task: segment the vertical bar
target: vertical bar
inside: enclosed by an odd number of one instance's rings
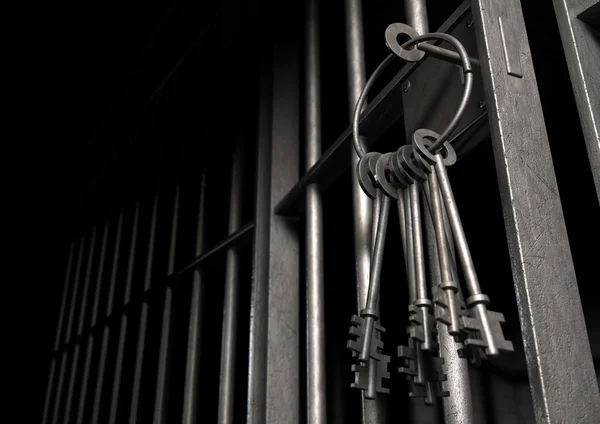
[[[83,265],[83,256],[85,249],[87,236],[83,236],[81,240],[80,245],[76,271],[73,284],[73,288],[71,298],[68,318],[67,323],[67,330],[65,334],[64,343],[68,343],[70,340],[73,327],[75,319],[74,317],[75,313],[75,307],[77,306],[77,302],[78,292],[81,285],[81,273]]]
[[[251,297],[248,422],[259,424],[281,422],[296,424],[300,421],[299,390],[299,256],[297,230],[284,218],[274,214],[273,208],[298,179],[299,167],[298,160],[299,70],[297,34],[300,30],[294,26],[299,20],[293,18],[295,10],[289,3],[281,3],[276,6],[274,23],[274,56],[262,62],[261,70],[257,169],[256,218],[254,246],[253,283]]]
[[[94,397],[92,413],[92,424],[98,424],[100,409],[102,402],[102,398],[108,350],[108,344],[110,340],[111,330],[110,326],[106,325],[103,331],[101,344],[101,348],[98,369],[98,377]],[[113,251],[113,258],[111,272],[111,276],[108,290],[106,315],[111,317],[115,302],[114,293],[117,282],[121,248],[122,232],[124,216],[124,211],[120,211],[116,219],[116,226],[115,243]]]
[[[467,360],[458,357],[457,345],[446,326],[438,323],[438,342],[441,355],[444,359],[447,379],[444,384],[450,395],[442,399],[444,418],[444,424],[473,424],[473,410],[471,402],[471,392]],[[442,279],[435,229],[431,211],[434,207],[433,203],[441,200],[437,191],[437,184],[434,184],[435,189],[429,192],[427,185],[425,188],[429,195],[427,199],[432,203],[427,207],[423,205],[422,211],[425,224],[431,286],[434,291]],[[429,33],[428,15],[425,0],[405,0],[405,15],[407,23],[421,34]],[[447,236],[445,232],[441,237],[445,240]],[[450,232],[449,225],[444,227]],[[429,178],[435,178],[435,172]],[[454,246],[450,243],[451,252]],[[407,134],[407,139],[410,139],[410,134]],[[435,179],[433,183],[438,183]],[[443,208],[443,203],[439,206]],[[417,407],[415,412],[419,412]],[[457,268],[454,264],[453,269]]]
[[[116,424],[118,419],[121,384],[122,382],[123,365],[125,353],[125,346],[127,338],[128,324],[129,318],[125,312],[121,317],[119,338],[118,340],[116,361],[109,418],[109,424]],[[141,198],[141,187],[139,187],[139,193],[136,193],[137,197],[133,212],[133,218],[130,242],[130,246],[123,303],[126,305],[130,302],[131,293],[133,284],[133,275],[135,267],[138,228]]]
[[[574,94],[577,105],[598,198],[600,200],[600,78],[598,70],[600,69],[600,44],[597,33],[582,20],[588,8],[595,8],[596,17],[600,12],[600,6],[597,0],[553,0],[553,2]]]
[[[77,336],[81,336],[83,329],[84,324],[86,320],[88,299],[90,287],[93,262],[94,262],[96,242],[96,227],[94,227],[91,234],[89,251],[83,290],[80,310],[79,317],[79,321],[78,325]]]
[[[405,14],[406,23],[414,29],[420,34],[424,34],[429,33],[428,12],[427,14],[426,0],[404,0],[404,4]]]
[[[91,263],[93,260],[95,236],[95,228],[93,228],[89,238],[88,251],[88,257],[84,280],[83,282],[78,283],[72,298],[73,304],[72,304],[70,320],[67,338],[70,339],[70,334],[73,329],[75,319],[75,308],[77,300],[77,288],[83,284],[83,290],[81,302],[82,304],[78,318],[79,319],[78,332],[85,317],[85,305],[87,294],[87,287],[89,284],[89,275],[91,272]],[[71,410],[72,406],[79,363],[81,345],[81,341],[75,342],[75,336],[68,342],[75,343],[72,361],[70,364],[70,371],[66,396],[63,422],[68,423],[72,414]],[[81,277],[81,271],[83,258],[82,256],[78,268],[78,277]]]
[[[447,380],[443,383],[445,390],[449,391],[449,396],[442,398],[442,402],[444,414],[444,424],[474,424],[468,364],[467,360],[459,357],[457,350],[459,346],[448,332],[448,327],[438,322],[437,326],[439,347],[441,355],[444,359],[444,366]],[[439,253],[437,245],[435,229],[430,209],[424,206],[423,211],[426,228],[426,237],[431,286],[432,291],[436,290],[438,284],[442,282],[442,273],[440,268]],[[432,191],[431,196],[436,196]]]
[[[73,358],[71,364],[71,369],[67,392],[63,421],[64,423],[68,423],[72,415],[71,411],[74,393],[78,367],[79,366],[80,346],[79,342],[75,344],[74,349]]]
[[[67,360],[68,356],[68,350],[65,348],[61,354],[61,360],[59,369],[60,369],[56,395],[56,400],[54,404],[52,423],[55,424],[59,424],[59,414],[62,401],[62,397],[65,379],[66,377]]]
[[[472,5],[480,61],[506,229],[536,419],[537,423],[593,423],[600,415],[600,397],[573,264],[545,126],[521,8],[519,0],[473,0]],[[507,72],[506,57],[518,57],[522,75],[516,76]]]
[[[370,266],[372,216],[372,202],[363,192],[358,183],[356,172],[351,172],[353,200],[355,257],[357,277],[357,302],[359,311],[365,307],[369,282]],[[349,112],[351,116],[366,81],[362,8],[362,0],[345,0],[347,62],[349,86]],[[364,392],[361,391],[362,396],[363,424],[385,423],[385,408],[384,399],[380,394],[373,400],[364,398]],[[355,151],[351,149],[351,166],[354,170],[358,162],[358,157]]]
[[[325,424],[327,419],[325,373],[325,316],[324,293],[324,268],[322,202],[320,188],[316,183],[307,187],[306,223],[307,299],[306,306],[307,336],[307,424]],[[305,122],[306,145],[305,147],[306,169],[310,169],[318,160],[321,154],[321,118],[320,73],[319,5],[317,0],[308,0],[306,4],[305,53],[305,103],[306,107]]]
[[[168,359],[170,339],[171,317],[173,294],[171,286],[166,286],[163,309],[158,363],[157,380],[155,398],[155,407],[153,417],[153,424],[166,424],[167,414],[168,395],[167,391],[168,367]],[[167,275],[171,275],[175,270],[175,263],[178,229],[178,223],[180,200],[180,191],[179,178],[181,174],[178,174],[178,179],[175,185],[175,190],[173,204],[173,214],[172,216],[167,268]],[[179,172],[182,172],[183,165],[178,167]]]
[[[191,424],[196,423],[199,376],[200,342],[202,298],[202,278],[200,270],[196,267],[193,274],[188,333],[185,379],[184,387],[183,418],[182,420],[184,424]],[[206,189],[206,180],[207,168],[204,167],[201,174],[197,230],[196,241],[195,256],[199,256],[204,251],[205,227],[205,211]]]
[[[54,389],[54,382],[56,371],[56,364],[59,358],[57,352],[60,345],[62,330],[66,308],[68,292],[70,288],[72,269],[74,265],[74,261],[73,260],[77,243],[72,239],[69,249],[65,279],[58,321],[57,323],[53,357],[51,363],[50,371],[46,393],[43,412],[42,423],[44,424],[48,423],[51,399]]]
[[[145,298],[141,305],[140,318],[140,325],[137,343],[136,355],[134,368],[132,396],[129,419],[129,423],[137,423],[139,408],[144,356],[149,306],[148,302]],[[156,228],[159,198],[159,189],[160,185],[158,182],[152,201],[152,213],[149,231],[148,247],[147,256],[144,279],[144,292],[148,291],[151,285],[154,254],[154,246],[156,235]]]
[[[272,78],[273,74],[271,51],[265,47],[264,51],[270,51],[261,60],[260,67],[258,127],[255,208],[255,220],[252,280],[250,314],[249,355],[248,376],[247,423],[258,424],[266,424],[266,356],[267,332],[265,328],[268,317],[267,305],[269,270],[268,256],[269,254],[271,170],[271,143],[273,101],[272,94]],[[265,43],[270,43],[270,38],[264,36]]]
[[[61,304],[59,315],[54,346],[55,353],[59,348],[63,326],[65,314],[67,307],[67,298],[70,287],[71,277],[73,272],[73,268],[75,265],[73,260],[75,255],[78,243],[74,240],[73,240],[70,247],[69,252],[65,282],[63,290],[63,294]],[[81,250],[81,243],[83,242],[78,242]],[[76,280],[73,280],[75,285]]]
[[[218,424],[232,424],[234,417],[234,397],[237,319],[238,298],[239,290],[239,255],[237,247],[233,246],[227,249],[224,300],[223,324],[221,350],[221,357],[218,420]],[[230,235],[235,232],[241,227],[241,208],[244,148],[244,144],[240,137],[237,141],[234,154],[231,175],[231,186],[228,231]]]
[[[107,217],[104,227],[102,238],[95,289],[93,297],[92,317],[90,327],[94,327],[97,317],[99,300],[103,277],[103,272],[110,220]],[[84,364],[84,369],[80,399],[77,416],[77,424],[83,424],[87,394],[91,368],[91,362],[96,336],[92,333],[89,338],[89,344],[86,353]]]

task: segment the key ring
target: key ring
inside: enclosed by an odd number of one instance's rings
[[[359,139],[359,118],[368,94],[375,81],[394,59],[397,56],[407,61],[417,61],[423,59],[425,52],[421,51],[417,54],[413,54],[418,48],[418,44],[426,41],[437,40],[445,41],[455,48],[460,57],[462,71],[465,76],[465,85],[462,97],[454,117],[440,136],[429,148],[429,152],[436,153],[443,145],[457,126],[467,106],[473,88],[473,78],[471,61],[462,43],[451,35],[443,33],[431,33],[420,35],[410,26],[403,24],[396,23],[389,26],[386,30],[386,43],[393,52],[386,57],[378,66],[366,83],[354,108],[352,122],[352,132],[354,148],[360,159],[368,152]],[[399,46],[396,37],[401,34],[408,35],[412,39]],[[407,49],[417,45],[412,51]]]

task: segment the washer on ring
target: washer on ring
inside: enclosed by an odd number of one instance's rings
[[[396,187],[388,180],[386,172],[388,169],[390,157],[394,154],[390,153],[387,153],[381,155],[378,160],[376,166],[376,170],[377,180],[380,187],[387,196],[394,199],[398,200],[398,188]]]
[[[399,43],[397,39],[398,35],[406,35],[412,39],[420,35],[417,31],[408,25],[400,23],[393,23],[386,28],[385,35],[386,44],[391,51],[403,60],[410,62],[417,62],[423,59],[425,52],[418,50],[416,46],[411,50],[404,49]]]

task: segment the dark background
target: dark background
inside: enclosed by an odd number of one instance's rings
[[[16,144],[24,161],[19,172],[9,180],[17,183],[17,210],[18,281],[8,283],[17,289],[16,302],[7,299],[11,316],[9,327],[15,331],[17,364],[16,397],[27,400],[28,407],[21,410],[20,423],[39,422],[47,377],[66,259],[67,243],[78,221],[80,190],[100,170],[106,168],[105,157],[119,154],[144,118],[149,104],[160,99],[159,87],[174,65],[193,44],[221,5],[217,2],[176,0],[175,1],[110,1],[64,2],[36,10],[34,19],[26,20],[21,53],[25,70],[26,87],[19,99],[23,102],[24,132],[28,139]],[[592,278],[598,250],[588,248],[588,241],[600,237],[598,205],[582,138],[551,2],[523,0],[524,13],[554,159],[582,297],[590,303],[595,297]],[[324,90],[324,149],[347,126],[346,82],[343,15],[343,1],[323,2],[322,55],[328,66],[323,70]],[[370,73],[386,53],[381,35],[389,22],[403,20],[402,2],[377,1],[365,2],[367,69]],[[460,2],[453,1],[435,2],[429,1],[430,26],[435,29]],[[228,23],[222,23],[215,37],[228,38]],[[595,319],[591,308],[584,305],[588,322]],[[253,14],[254,4],[244,2],[248,17]],[[590,330],[593,344],[598,342],[598,333]],[[244,45],[239,49],[257,49],[261,47]],[[480,218],[472,215],[471,222]]]

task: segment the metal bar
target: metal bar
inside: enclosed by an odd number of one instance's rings
[[[192,287],[188,331],[186,366],[184,387],[183,414],[182,422],[186,424],[192,424],[196,422],[198,397],[200,346],[202,298],[203,286],[202,277],[199,269],[194,269],[192,280]],[[205,226],[206,180],[207,170],[206,166],[202,171],[201,177],[197,227],[195,254],[200,255],[204,249],[205,235]]]
[[[221,350],[221,368],[219,393],[218,424],[232,424],[234,417],[234,396],[236,345],[237,321],[237,313],[239,290],[239,250],[233,245],[227,251],[225,281],[223,320]],[[238,140],[234,154],[231,175],[230,209],[229,214],[228,233],[235,233],[241,225],[241,204],[243,181],[243,168],[244,144],[242,140]]]
[[[91,281],[92,269],[95,255],[96,243],[96,236],[97,228],[93,226],[91,235],[86,271],[83,290],[80,310],[79,314],[77,336],[81,336],[86,319],[88,299]]]
[[[600,13],[600,2],[596,0],[553,0],[554,8],[561,36],[562,42],[580,118],[598,198],[600,199],[600,75],[600,44],[597,33],[582,20],[587,12],[594,8],[596,14]]]
[[[372,202],[361,189],[355,172],[351,172],[352,181],[354,245],[355,250],[357,303],[358,311],[362,310],[366,305],[369,282],[370,268],[372,213]],[[345,3],[347,60],[349,88],[349,113],[351,117],[355,105],[366,82],[366,76],[364,52],[364,41],[362,11],[362,0],[346,0]],[[364,424],[385,423],[385,413],[382,395],[378,395],[372,400],[366,398],[361,390],[362,408],[362,418]],[[351,168],[355,169],[358,162],[358,156],[354,150],[350,148]],[[397,110],[402,111],[401,106],[397,106]]]
[[[70,422],[70,418],[73,414],[72,413],[72,406],[75,389],[75,385],[77,376],[77,371],[79,366],[80,348],[81,348],[79,344],[75,344],[74,349],[73,358],[71,364],[71,369],[67,392],[63,421],[65,423]]]
[[[353,221],[357,283],[357,297],[358,311],[365,307],[369,282],[371,242],[372,209],[372,203],[359,186],[356,173],[352,172],[352,188],[354,223]],[[349,113],[352,114],[355,105],[366,82],[366,77],[364,51],[364,42],[362,12],[362,2],[358,0],[346,0],[345,4],[346,20],[346,30],[347,38],[346,42],[349,90]],[[351,150],[351,168],[355,169],[358,159],[357,153]]]
[[[59,358],[53,356],[50,367],[50,371],[48,379],[48,386],[47,386],[43,412],[42,419],[42,423],[44,424],[48,423],[49,418],[50,404],[54,386],[54,382],[56,370],[56,364]]]
[[[101,348],[98,369],[98,377],[94,397],[92,415],[92,424],[98,424],[102,399],[104,385],[106,365],[108,350],[108,346],[111,336],[111,327],[107,324],[103,332],[101,344]],[[106,313],[109,317],[114,309],[115,298],[114,293],[117,282],[121,248],[123,222],[124,220],[124,211],[120,211],[116,219],[115,238],[115,243],[113,251],[113,259],[111,271],[111,276],[108,291]]]
[[[198,268],[204,262],[215,255],[224,251],[234,245],[240,243],[252,234],[252,230],[256,227],[254,221],[246,224],[237,231],[230,235],[213,247],[195,258],[190,264],[185,266],[179,270],[173,272],[168,276],[171,278],[179,277],[194,269]]]
[[[119,402],[121,399],[121,385],[123,377],[123,366],[129,321],[128,315],[125,312],[121,317],[114,376],[109,414],[109,424],[116,424],[119,418]],[[137,197],[133,211],[133,219],[130,240],[130,246],[128,258],[126,279],[125,280],[125,289],[123,303],[125,305],[129,304],[132,289],[134,268],[136,254],[136,244],[139,221],[140,205],[141,199]]]
[[[255,217],[253,261],[253,273],[251,293],[249,349],[247,409],[247,422],[255,424],[266,424],[266,379],[267,357],[266,353],[267,335],[265,327],[268,317],[267,303],[269,274],[269,265],[268,261],[270,242],[269,232],[270,224],[271,161],[273,100],[272,95],[272,81],[273,75],[271,51],[261,59],[260,67],[258,127],[255,208],[254,213]],[[271,38],[265,37],[268,44]]]
[[[77,247],[77,242],[72,239],[69,249],[65,279],[63,288],[63,292],[57,325],[54,347],[54,353],[56,353],[60,345],[62,330],[67,304],[67,298],[70,287],[71,277],[74,265],[74,261],[75,251]],[[53,355],[51,362],[50,370],[44,405],[42,420],[43,424],[47,423],[49,419],[50,405],[54,387],[54,381],[56,373],[56,366],[59,356]]]
[[[138,230],[140,217],[141,199],[137,199],[134,207],[133,216],[132,230],[130,238],[130,246],[126,280],[125,283],[124,306],[130,303],[133,284],[133,275],[135,268],[136,257],[137,239]]]
[[[536,419],[537,423],[593,423],[600,415],[600,398],[588,339],[559,195],[530,52],[520,2],[516,0],[506,0],[501,3],[493,0],[473,0],[473,13],[486,100],[489,115],[494,152],[514,279]],[[512,75],[507,72],[506,49],[519,58],[522,77]],[[499,22],[504,23],[502,35]]]
[[[85,249],[87,236],[83,236],[80,245],[76,271],[74,279],[69,311],[67,323],[67,330],[65,334],[64,343],[68,343],[71,338],[71,334],[73,327],[75,319],[75,309],[77,305],[77,300],[79,288],[81,285],[81,272],[83,265],[83,257]]]
[[[100,411],[103,387],[106,369],[106,361],[108,349],[108,345],[110,334],[110,327],[106,326],[103,331],[102,335],[100,357],[98,368],[98,376],[94,393],[94,397],[91,420],[92,424],[98,424],[99,420]]]
[[[429,25],[426,4],[426,0],[404,0],[405,15],[406,23],[414,29],[420,34],[424,34],[429,33]]]
[[[67,307],[67,298],[70,287],[71,279],[73,272],[73,267],[75,266],[74,259],[77,248],[78,245],[81,250],[82,239],[78,243],[73,239],[69,251],[66,274],[61,304],[57,326],[55,341],[54,346],[54,351],[57,351],[59,347],[63,328],[65,314]],[[75,280],[73,280],[73,281],[75,285]]]
[[[94,326],[97,319],[99,300],[104,272],[104,267],[107,243],[110,224],[110,219],[107,217],[104,227],[99,255],[98,268],[96,279],[96,285],[93,296],[92,305],[92,315],[90,328]],[[89,335],[89,340],[85,358],[83,375],[80,392],[80,396],[76,420],[77,424],[83,424],[90,376],[92,356],[96,337],[93,333]],[[88,286],[90,282],[90,264],[88,264]]]
[[[307,293],[306,311],[307,327],[307,400],[306,412],[308,424],[325,424],[327,419],[326,397],[325,342],[324,260],[323,237],[322,200],[320,188],[316,183],[307,187],[306,233]],[[319,5],[317,0],[308,0],[306,4],[305,31],[305,132],[306,136],[305,157],[307,171],[317,162],[322,152],[321,145],[320,46]]]
[[[297,35],[302,29],[290,26],[286,15],[294,10],[288,5],[277,9],[278,17],[274,30],[276,36],[268,35],[274,42],[273,57],[266,56],[261,63],[260,82],[256,199],[256,211],[251,306],[248,411],[247,421],[259,424],[270,422],[300,423],[299,366],[299,250],[296,230],[287,220],[273,213],[273,206],[297,180],[299,171],[298,157],[299,111],[299,60]]]
[[[56,401],[54,402],[54,406],[52,420],[53,424],[59,424],[59,415],[62,399],[64,384],[66,376],[67,358],[68,354],[67,350],[61,353],[61,358],[59,370],[59,379],[57,384]]]
[[[106,315],[111,316],[115,306],[115,293],[121,254],[123,225],[124,221],[124,215],[125,211],[121,210],[118,215],[116,226],[116,231],[115,242],[111,274],[111,278],[108,295]]]
[[[285,195],[278,203],[275,210],[278,215],[293,216],[305,210],[306,195],[305,190],[308,185],[318,183],[323,191],[329,187],[350,165],[348,159],[352,145],[352,130],[350,125],[322,155],[317,163],[312,166]],[[376,142],[403,114],[402,96],[403,92],[402,84],[418,67],[420,62],[404,65],[396,75],[362,112],[360,120],[360,128],[361,134],[367,136],[364,142],[368,146]],[[465,0],[438,29],[437,32],[450,32],[460,23],[462,19],[470,10],[470,3]],[[350,103],[349,108],[354,107],[354,103]],[[358,93],[354,96],[358,99]]]
[[[92,352],[93,354],[95,336],[92,333],[89,337],[89,341],[87,345],[86,353],[84,361],[84,366],[80,393],[79,404],[77,409],[76,424],[83,424],[87,394],[88,387],[88,383],[90,372],[91,366]]]
[[[109,234],[110,230],[110,218],[107,218],[104,229],[102,237],[100,254],[99,258],[96,288],[94,295],[94,299],[92,311],[92,318],[91,322],[90,327],[94,327],[98,321],[99,309],[100,296],[104,280],[105,272],[105,264]]]
[[[148,306],[148,300],[144,299],[141,306],[140,315],[140,320],[135,362],[134,369],[132,396],[130,410],[129,423],[137,423],[139,419],[138,416],[141,391],[142,376],[144,360],[149,304]],[[160,183],[157,183],[152,202],[152,212],[149,230],[148,247],[144,279],[144,291],[149,290],[151,285],[155,243],[157,218],[158,211]]]
[[[468,364],[467,360],[459,357],[457,348],[461,347],[448,332],[448,327],[438,322],[437,327],[440,353],[443,358],[446,375],[446,380],[443,384],[443,389],[449,391],[449,396],[442,398],[442,402],[444,414],[444,424],[473,424],[474,422]],[[429,263],[430,281],[433,292],[444,279],[440,266],[443,262],[440,258],[441,253],[438,247],[438,242],[439,235],[436,230],[430,209],[434,209],[432,204],[429,208],[424,205],[422,210],[425,222],[427,247]],[[435,194],[432,193],[428,200],[433,204]],[[442,234],[444,241],[446,243],[446,234]],[[454,260],[450,256],[449,261]]]
[[[109,413],[109,424],[116,424],[118,419],[118,410],[120,397],[121,381],[122,377],[124,356],[128,322],[128,316],[124,314],[121,318],[119,336],[117,348],[113,386],[111,393],[111,399]]]
[[[155,399],[155,406],[153,416],[153,424],[165,424],[167,420],[168,393],[167,389],[168,381],[168,363],[171,328],[171,320],[173,296],[173,289],[169,284],[165,290],[163,309],[160,341]],[[175,267],[175,260],[177,248],[177,239],[179,227],[180,189],[179,181],[183,167],[183,165],[178,167],[179,172],[175,187],[175,191],[173,201],[173,212],[171,222],[167,269],[167,276],[173,275]]]

